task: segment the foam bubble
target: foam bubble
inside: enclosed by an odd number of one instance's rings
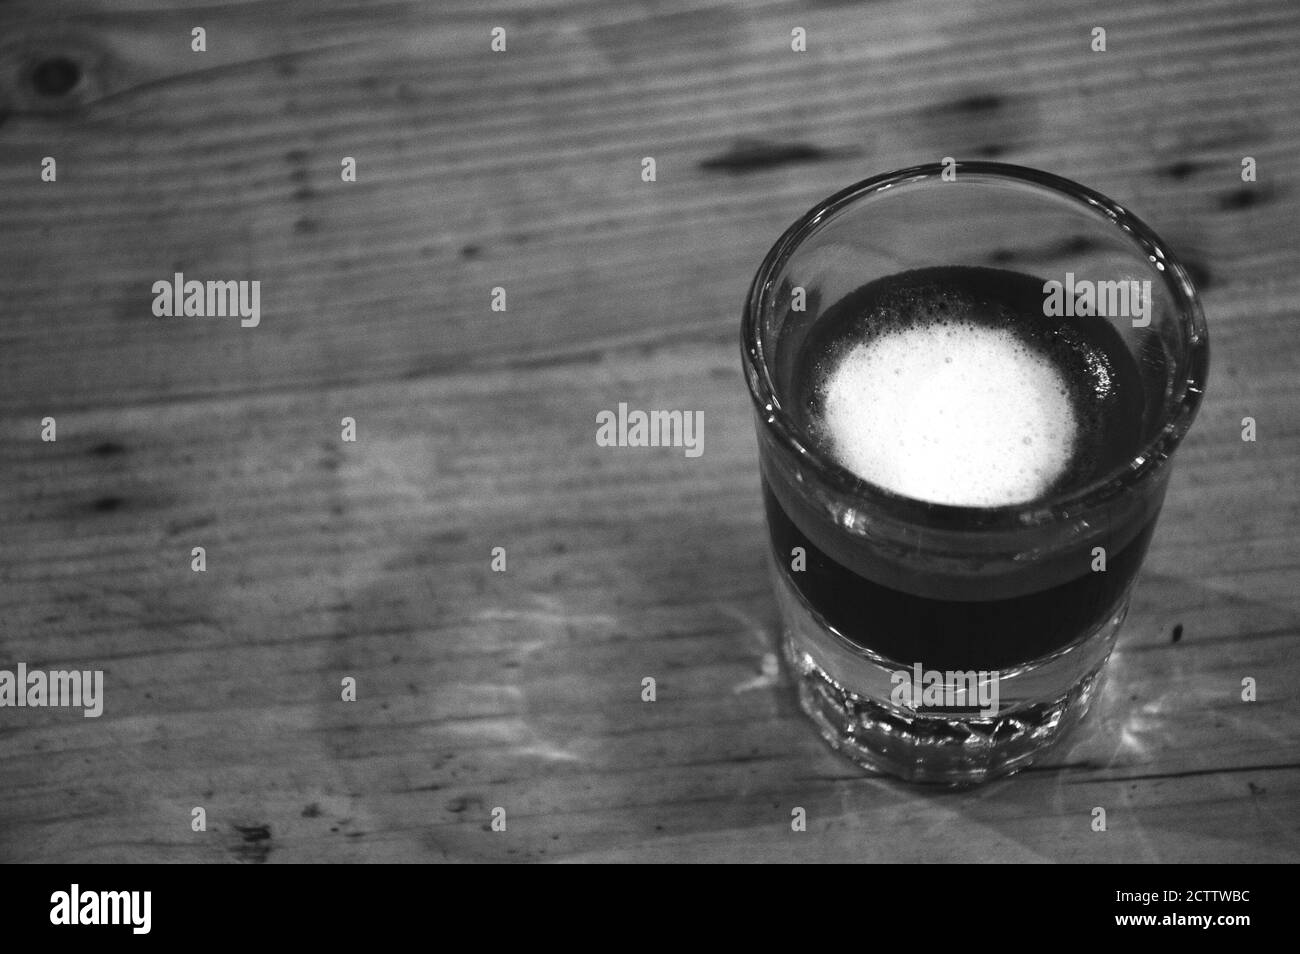
[[[1021,503],[1043,495],[1070,465],[1079,426],[1065,378],[1058,367],[1008,329],[957,319],[891,329],[847,349],[824,379],[822,427],[840,463],[864,479],[900,494],[942,504],[988,507]]]

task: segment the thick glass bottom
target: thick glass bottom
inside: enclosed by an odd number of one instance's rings
[[[782,644],[785,659],[793,670],[801,705],[828,744],[860,766],[911,781],[959,786],[976,784],[1023,769],[1060,740],[1085,716],[1102,682],[1103,670],[1128,609],[1130,590],[1126,588],[1101,625],[1053,654],[997,673],[997,712],[985,714],[990,707],[973,704],[946,708],[898,701],[899,672],[910,670],[911,664],[884,659],[852,644],[824,623],[774,563],[771,568],[783,623]],[[938,690],[957,688],[963,683],[944,682]],[[957,693],[948,693],[949,702],[962,697]]]

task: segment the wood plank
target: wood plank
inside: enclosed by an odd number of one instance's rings
[[[1294,861],[1300,858],[1300,727],[1297,723],[1300,489],[1297,197],[1284,172],[1300,139],[1300,9],[1285,2],[1155,4],[971,3],[562,4],[133,3],[131,11],[78,0],[50,19],[37,2],[0,6],[0,574],[0,666],[104,668],[105,715],[8,708],[0,715],[0,861],[640,860],[851,861]],[[970,793],[938,793],[864,776],[827,750],[798,710],[786,679],[763,676],[777,621],[767,581],[752,423],[736,350],[740,302],[755,267],[780,230],[821,197],[865,175],[945,155],[990,156],[1058,171],[1129,203],[1183,253],[1201,285],[1211,328],[1213,375],[1202,415],[1184,447],[1102,701],[1070,743],[1042,766]],[[263,324],[153,318],[150,285],[175,272],[263,281]],[[705,454],[597,448],[594,414],[617,403],[703,411]],[[60,54],[84,73],[67,96],[40,95],[30,84],[33,64]],[[1248,192],[1238,176],[1242,155],[1257,157],[1261,181]],[[487,28],[508,27],[508,53],[490,54]],[[1110,53],[1087,50],[1094,24],[1108,27]],[[188,29],[203,23],[211,50],[191,54]],[[496,805],[508,809],[508,833],[484,830]],[[788,50],[794,25],[809,29],[808,54]],[[59,158],[58,183],[38,179],[43,155]],[[641,156],[658,158],[658,182],[639,182]],[[359,182],[339,180],[343,155],[358,157]],[[808,809],[809,831],[790,832],[791,807]],[[507,548],[507,573],[489,571],[491,547]],[[1240,702],[1242,677],[1259,680],[1258,702]],[[43,416],[58,418],[58,442],[39,440]],[[639,701],[644,675],[658,679],[659,701]],[[209,831],[189,831],[193,806],[207,808]],[[358,679],[358,702],[339,700],[342,677]],[[505,315],[488,308],[495,285],[509,290]],[[340,442],[341,417],[357,419],[357,443]],[[191,547],[206,547],[208,571],[190,572]],[[1107,807],[1109,832],[1090,831],[1095,805]],[[1240,440],[1244,415],[1258,419],[1259,440]]]

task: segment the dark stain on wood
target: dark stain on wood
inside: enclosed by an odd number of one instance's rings
[[[105,457],[117,456],[125,453],[126,449],[122,444],[112,441],[104,441],[91,448],[89,452],[92,456]]]
[[[67,56],[55,55],[41,60],[33,68],[30,75],[31,84],[39,95],[51,97],[59,97],[70,93],[81,81],[81,67]]]
[[[1220,197],[1218,203],[1218,209],[1225,211],[1233,211],[1247,209],[1262,204],[1270,198],[1265,189],[1251,184],[1237,189]]]
[[[43,28],[34,22],[32,32],[18,36],[4,35],[5,43],[0,46],[0,115],[39,116],[71,116],[84,107],[130,86],[133,78],[127,64],[118,61],[99,32],[64,23],[56,29]]]
[[[209,514],[199,516],[191,519],[175,520],[169,523],[167,527],[167,534],[173,535],[206,527],[215,523],[215,517]]]
[[[1184,180],[1188,178],[1201,168],[1200,164],[1187,160],[1181,160],[1171,163],[1157,171],[1160,176],[1178,181]]]
[[[460,796],[449,801],[446,806],[447,811],[455,814],[459,814],[464,812],[472,806],[481,808],[483,804],[482,798],[478,796]]]
[[[271,842],[272,836],[269,825],[261,824],[248,826],[233,825],[234,830],[240,834],[241,841],[230,848],[230,853],[243,863],[265,863],[273,846]]]
[[[1180,623],[1174,626],[1172,631],[1171,642],[1176,645],[1181,640],[1183,632],[1183,625]]]
[[[1179,260],[1188,274],[1198,291],[1203,291],[1213,286],[1215,282],[1212,274],[1207,264],[1198,257],[1190,257],[1180,253]]]
[[[784,166],[823,162],[837,157],[835,152],[806,143],[777,143],[745,140],[734,143],[728,151],[705,159],[698,164],[700,169],[737,175],[750,174]]]
[[[928,111],[933,114],[944,115],[980,115],[992,113],[1001,110],[1008,102],[1003,96],[989,92],[973,94],[950,102],[933,107]]]

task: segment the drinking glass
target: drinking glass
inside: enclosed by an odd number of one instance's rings
[[[1097,692],[1166,491],[1173,455],[1199,408],[1208,366],[1207,332],[1193,283],[1162,240],[1126,208],[1088,188],[1044,172],[995,162],[921,165],[867,179],[819,203],[780,236],[757,272],[745,304],[742,334],[744,368],[755,411],[761,479],[769,532],[771,576],[781,620],[783,653],[795,676],[801,706],[830,745],[863,766],[914,781],[967,785],[1023,768],[1081,720]],[[845,468],[812,437],[795,388],[809,331],[830,307],[869,281],[916,269],[945,265],[1016,270],[1051,283],[1150,283],[1144,314],[1090,315],[1071,320],[1109,321],[1141,373],[1137,452],[1110,471],[1025,504],[983,507],[930,503],[874,485]]]

